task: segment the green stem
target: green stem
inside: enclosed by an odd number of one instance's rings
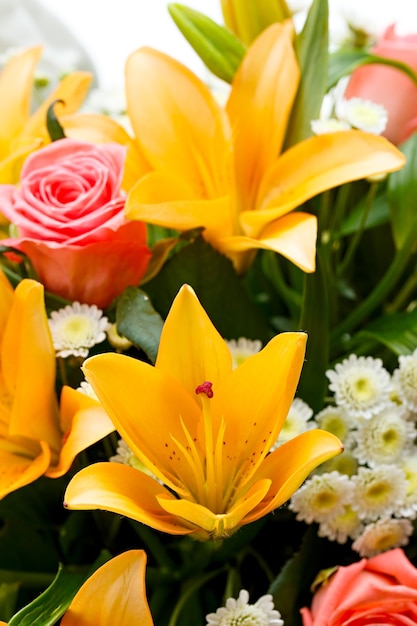
[[[180,597],[175,607],[170,619],[168,626],[176,626],[179,616],[185,605],[189,599],[196,591],[210,580],[215,577],[219,574],[224,571],[224,567],[213,572],[207,574],[198,578],[188,585]]]
[[[376,309],[394,287],[402,275],[410,260],[411,252],[415,244],[415,233],[411,230],[401,249],[397,251],[391,264],[383,277],[368,297],[359,304],[345,319],[335,330],[331,337],[332,345],[337,344],[346,333],[350,333]]]
[[[417,269],[408,277],[406,281],[402,287],[398,292],[393,300],[387,308],[387,312],[393,313],[408,307],[410,303],[414,298],[413,293],[417,287]]]
[[[301,295],[295,290],[288,286],[283,276],[278,263],[278,259],[276,253],[264,252],[262,259],[262,263],[263,269],[266,275],[272,283],[278,295],[280,296],[287,306],[290,312],[292,320],[298,318],[301,305]]]

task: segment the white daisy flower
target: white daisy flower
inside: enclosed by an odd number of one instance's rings
[[[410,519],[415,519],[417,516],[417,454],[410,455],[403,458],[399,461],[399,466],[404,473],[407,481],[407,491],[403,505],[395,513],[400,517],[406,517]]]
[[[99,343],[105,340],[108,321],[101,310],[95,305],[80,304],[78,301],[74,303],[56,311],[53,311],[48,321],[51,332],[54,347],[57,355],[64,358],[71,356],[86,358],[90,348]]]
[[[373,468],[360,467],[357,474],[350,479],[354,487],[354,496],[351,504],[353,509],[357,511],[361,519],[375,520],[380,517],[386,517],[392,515],[402,504],[406,495],[407,489],[407,483],[404,472],[398,467],[394,465],[383,465]]]
[[[206,616],[206,626],[283,626],[284,622],[281,618],[280,614],[274,607],[272,595],[268,594],[264,595],[254,604],[249,604],[249,593],[245,590],[241,590],[237,599],[231,598],[227,598],[225,607],[217,609],[216,613],[211,613]]]
[[[409,409],[414,412],[417,412],[417,349],[410,355],[404,355],[399,357],[399,368],[394,371],[393,378],[393,382],[398,394],[400,401]]]
[[[353,476],[357,471],[359,464],[357,459],[355,458],[350,450],[345,449],[342,453],[334,457],[320,466],[317,471],[320,473],[325,472],[331,472],[335,471],[341,474],[349,476]]]
[[[374,134],[379,135],[385,130],[388,119],[388,114],[386,109],[381,105],[368,100],[364,100],[360,98],[354,97],[355,98],[343,99],[337,102],[336,107],[337,118],[344,121],[357,129]]]
[[[293,495],[288,508],[296,513],[296,519],[308,523],[316,522],[320,523],[337,516],[343,514],[346,505],[350,503],[353,492],[353,487],[348,476],[339,474],[338,472],[332,472],[324,474],[315,475],[306,481]]]
[[[340,406],[328,406],[318,413],[315,417],[315,421],[319,428],[331,433],[338,437],[344,444],[346,446],[350,437],[350,432],[353,425],[353,421],[346,409]]]
[[[388,405],[391,388],[390,374],[383,366],[382,360],[370,357],[358,356],[351,354],[348,358],[337,364],[334,370],[325,371],[330,382],[329,389],[334,392],[337,405],[345,407],[354,417],[369,418],[378,413]]]
[[[345,544],[348,539],[355,539],[360,535],[364,528],[363,523],[360,519],[356,511],[354,511],[350,505],[347,505],[341,514],[320,523],[318,531],[318,536],[327,538],[332,541],[336,541],[341,544]]]
[[[308,424],[308,420],[313,416],[313,410],[304,401],[298,398],[295,398],[292,403],[285,421],[277,439],[271,450],[274,450],[281,445],[289,440],[311,428],[311,427],[315,427],[315,423]]]
[[[406,450],[412,446],[413,442],[417,435],[417,431],[415,425],[406,419],[402,408],[392,403],[390,406],[368,420],[359,420],[357,430],[354,434],[357,445],[353,450],[353,454],[361,464],[367,464],[371,467],[381,464],[386,464],[395,463]]]
[[[115,455],[110,457],[109,460],[111,462],[121,463],[130,466],[147,474],[150,476],[155,477],[148,469],[137,457],[125,441],[121,438],[119,439]]]
[[[327,119],[321,119],[311,120],[310,124],[312,132],[316,135],[321,135],[329,133],[344,131],[352,129],[349,123],[345,121],[334,118],[329,118]]]
[[[407,545],[413,532],[413,526],[409,519],[402,519],[384,518],[366,526],[362,534],[356,539],[352,545],[352,549],[360,554],[361,557],[369,558],[391,549]]]
[[[230,350],[232,356],[233,368],[235,368],[242,364],[245,360],[254,354],[260,351],[262,347],[262,342],[259,340],[252,340],[242,337],[237,340],[232,339],[227,341],[226,342]]]

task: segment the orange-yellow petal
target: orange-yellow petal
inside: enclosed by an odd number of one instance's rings
[[[142,178],[132,189],[127,199],[126,206],[126,215],[128,219],[137,219],[150,223],[180,230],[186,230],[199,227],[204,227],[211,237],[233,232],[230,197],[226,195],[218,198],[209,199],[198,196],[196,191],[191,188],[185,180],[170,172],[160,171],[150,173]]]
[[[164,494],[169,498],[176,499],[166,489],[155,480],[139,470],[121,464],[108,462],[93,464],[85,468],[75,475],[69,483],[64,498],[65,506],[70,509],[81,510],[98,509],[110,511],[138,521],[160,531],[176,535],[184,535],[193,532],[183,522],[165,511],[157,501],[157,496]]]
[[[292,33],[288,24],[273,24],[263,32],[249,48],[232,83],[232,90],[227,105],[227,109],[234,135],[234,152],[236,179],[238,187],[240,209],[254,206],[259,185],[265,170],[275,161],[281,150],[298,85],[300,73],[292,43]]]
[[[295,145],[280,156],[274,165],[265,174],[259,194],[257,210],[243,213],[240,218],[247,234],[257,237],[264,227],[319,193],[347,182],[364,178],[373,175],[400,169],[405,163],[404,155],[384,138],[359,131],[338,132],[312,137]]]
[[[45,475],[51,478],[56,478],[66,473],[70,468],[76,456],[82,451],[114,431],[115,427],[101,405],[96,401],[85,394],[66,386],[62,389],[60,405],[61,425],[63,434],[62,445],[57,464],[49,468]]]
[[[273,481],[268,495],[244,520],[245,524],[255,521],[280,506],[289,499],[307,477],[313,469],[327,460],[338,454],[343,450],[343,446],[339,439],[330,433],[319,429],[313,429],[295,437],[278,448],[267,457],[257,471],[253,478],[254,481],[263,478],[269,478]]]
[[[303,212],[298,211],[287,214],[268,224],[256,238],[241,236],[223,238],[217,241],[217,248],[226,254],[233,254],[238,260],[240,252],[243,256],[247,251],[257,249],[273,250],[289,260],[306,272],[311,272],[315,270],[316,241],[317,237],[317,217]],[[236,264],[239,268],[239,260]]]
[[[243,486],[254,473],[273,445],[285,420],[294,397],[304,359],[306,340],[306,333],[281,333],[272,339],[263,350],[247,359],[224,380],[211,400],[211,412],[217,428],[223,415],[226,423],[223,450],[223,481],[226,485],[239,482]]]
[[[229,173],[225,165],[230,160],[229,141],[229,129],[226,115],[214,98],[207,86],[182,64],[159,51],[148,48],[140,48],[129,57],[126,64],[126,83],[127,109],[136,137],[142,148],[146,157],[155,169],[166,169],[177,173],[179,177],[185,179],[200,198],[223,196],[230,182],[224,178],[225,172]]]
[[[184,285],[175,298],[162,331],[156,365],[157,369],[164,372],[175,379],[179,385],[187,389],[193,398],[197,399],[195,391],[198,386],[207,381],[211,382],[215,393],[220,381],[232,372],[232,361],[230,351],[224,340],[218,332],[200,303],[193,289],[189,285]]]
[[[48,445],[44,442],[40,442],[38,454],[35,458],[31,458],[14,453],[4,449],[3,442],[0,441],[0,498],[4,497],[10,493],[33,482],[44,474],[50,463],[51,455],[51,451]]]
[[[20,435],[40,441],[47,441],[54,450],[60,450],[60,434],[58,420],[58,410],[55,392],[56,359],[48,324],[43,298],[44,290],[42,284],[30,279],[24,279],[16,288],[9,317],[3,337],[1,362],[4,381],[13,399],[9,429],[10,435]]]
[[[157,368],[133,358],[121,354],[107,353],[87,359],[83,368],[85,375],[99,398],[101,403],[120,434],[142,463],[154,474],[178,493],[187,495],[186,480],[188,475],[190,485],[195,485],[196,478],[186,458],[174,443],[173,438],[185,446],[189,446],[180,421],[181,416],[192,439],[196,437],[197,422],[200,414],[198,404],[173,377]]]
[[[123,127],[113,119],[106,115],[84,114],[75,114],[62,117],[60,120],[66,136],[77,139],[95,143],[101,143],[114,142],[126,146],[127,149],[124,167],[124,174],[122,186],[124,190],[129,191],[138,180],[150,170],[150,166],[139,147],[138,143],[134,141]]]
[[[61,626],[153,626],[153,621],[146,597],[145,582],[146,552],[140,550],[130,550],[115,557],[95,571],[82,586],[75,596],[61,622]]]
[[[41,55],[42,48],[39,46],[28,49],[10,59],[3,69],[0,74],[0,93],[2,94],[0,102],[0,159],[7,157],[10,151],[10,144],[12,140],[21,130],[29,117],[34,75],[36,67]]]

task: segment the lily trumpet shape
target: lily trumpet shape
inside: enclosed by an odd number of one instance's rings
[[[319,193],[350,181],[401,168],[405,162],[402,154],[383,138],[358,131],[350,131],[311,137],[282,152],[286,131],[300,79],[300,71],[292,43],[293,33],[289,22],[271,25],[250,46],[233,81],[229,98],[224,109],[217,102],[206,85],[185,67],[165,54],[149,48],[139,49],[129,57],[126,67],[127,110],[138,142],[153,171],[140,179],[128,195],[126,217],[180,230],[204,227],[204,237],[216,248],[231,258],[238,271],[246,271],[256,249],[271,249],[287,258],[306,272],[315,271],[316,216],[295,209]]]
[[[232,535],[239,527],[259,519],[285,502],[315,467],[340,452],[343,446],[335,436],[317,429],[302,434],[270,453],[288,413],[297,385],[304,357],[306,338],[305,333],[282,333],[271,340],[264,349],[233,370],[230,350],[211,322],[190,286],[183,286],[174,301],[163,328],[155,367],[125,355],[107,353],[88,358],[84,364],[85,375],[124,440],[148,471],[144,472],[127,465],[112,463],[97,463],[84,468],[71,479],[65,494],[65,506],[71,509],[103,509],[127,516],[161,531],[177,535],[190,535],[199,540],[217,539]]]
[[[11,58],[0,73],[0,118],[2,122],[0,130],[0,183],[7,183],[14,184],[18,182],[21,167],[26,157],[32,152],[50,141],[46,125],[47,110],[54,101],[62,101],[56,105],[58,112],[67,115],[74,113],[81,105],[87,94],[92,78],[88,72],[75,72],[63,78],[55,90],[41,105],[37,110],[31,113],[31,99],[33,87],[35,70],[43,49],[38,46],[27,49]]]
[[[55,389],[56,360],[43,300],[43,285],[33,280],[25,279],[13,290],[4,274],[0,270],[0,498],[32,482],[41,476],[58,477],[66,473],[78,453],[113,431],[114,427],[98,402],[71,388],[63,387],[59,409]]]

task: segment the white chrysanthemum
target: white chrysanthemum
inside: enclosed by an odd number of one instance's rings
[[[311,476],[293,495],[289,504],[289,508],[296,513],[296,519],[308,523],[318,522],[320,523],[337,516],[343,513],[347,504],[350,504],[353,492],[353,487],[348,476],[339,474],[337,471],[324,474]]]
[[[353,421],[349,414],[344,407],[338,406],[328,406],[317,414],[315,417],[315,421],[319,428],[331,433],[338,437],[343,442],[346,447],[351,437],[351,429],[353,425]]]
[[[316,135],[321,135],[329,133],[344,131],[352,129],[351,128],[350,124],[345,121],[334,118],[330,118],[326,119],[321,119],[311,120],[310,124],[312,132]]]
[[[381,464],[386,464],[395,463],[405,451],[411,447],[417,435],[417,431],[414,424],[406,419],[403,409],[397,405],[392,404],[377,415],[372,417],[368,420],[359,420],[357,430],[354,434],[357,444],[353,451],[353,453],[361,464],[367,464],[372,467]]]
[[[353,416],[368,418],[378,413],[388,405],[391,388],[390,374],[383,366],[382,360],[370,357],[358,356],[351,354],[348,358],[337,364],[334,370],[327,370],[326,375],[330,381],[329,389],[334,392],[337,404],[346,408]]]
[[[354,128],[378,135],[382,133],[385,129],[387,124],[388,118],[387,110],[381,105],[368,100],[364,100],[360,98],[355,97],[348,99],[342,99],[337,102],[336,108],[337,118],[346,122]]]
[[[65,358],[71,356],[81,357],[86,358],[90,348],[99,343],[105,340],[108,321],[101,310],[95,305],[80,304],[79,302],[74,302],[73,304],[52,312],[48,321],[51,332],[54,347],[58,356]]]
[[[413,526],[409,519],[400,519],[386,518],[367,525],[361,535],[356,539],[352,545],[352,549],[360,554],[361,557],[369,558],[391,549],[407,545],[409,538],[413,532]]]
[[[357,459],[355,458],[350,450],[345,449],[342,453],[332,458],[328,461],[322,464],[317,470],[319,473],[336,471],[341,474],[344,474],[348,476],[353,476],[357,471],[359,464]]]
[[[86,381],[82,381],[77,389],[77,390],[91,398],[98,401],[98,398],[90,383]]]
[[[407,489],[407,483],[404,472],[398,467],[394,465],[383,465],[373,468],[360,467],[357,474],[351,478],[354,488],[354,496],[352,502],[352,508],[357,511],[360,519],[375,520],[381,517],[386,517],[392,515],[402,504],[406,495]]]
[[[242,337],[237,340],[232,339],[226,342],[230,350],[232,357],[233,368],[235,368],[242,364],[245,360],[254,354],[260,351],[262,347],[262,342],[259,340],[251,340]]]
[[[321,523],[318,530],[318,536],[327,538],[332,541],[336,541],[341,544],[345,544],[348,539],[355,539],[359,536],[363,529],[363,523],[360,519],[356,511],[354,511],[350,505],[347,505],[342,513]]]
[[[315,423],[308,424],[308,420],[312,417],[313,411],[309,405],[299,398],[295,398],[292,403],[285,421],[277,439],[272,448],[273,450],[298,435],[315,426]]]
[[[237,599],[231,598],[227,599],[225,607],[217,609],[216,613],[211,613],[206,616],[206,626],[283,626],[284,624],[279,612],[274,608],[274,604],[272,599],[272,595],[268,594],[263,596],[254,604],[249,604],[249,593],[245,590],[241,590]]]
[[[400,401],[409,409],[414,412],[417,412],[417,349],[412,353],[414,354],[399,357],[399,368],[394,371],[393,378],[394,387],[396,388]]]
[[[395,512],[398,517],[406,517],[410,519],[415,519],[417,516],[417,455],[415,454],[410,455],[402,458],[399,462],[399,466],[404,473],[407,481],[407,490],[403,505]]]

